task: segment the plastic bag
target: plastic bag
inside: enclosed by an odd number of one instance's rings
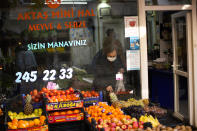
[[[115,88],[115,92],[125,91],[124,81],[123,78],[123,74],[122,73],[118,73],[116,76],[116,80],[117,80]]]

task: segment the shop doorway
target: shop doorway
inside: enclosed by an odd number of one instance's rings
[[[193,101],[191,96],[192,96],[191,76],[192,66],[192,56],[191,51],[192,53],[191,30],[191,13],[186,11],[182,12],[176,13],[171,16],[172,20],[172,27],[173,53],[173,64],[174,84],[174,103],[175,101],[174,111],[176,116],[181,119],[185,119],[189,120],[190,113],[191,113],[189,109],[193,109]]]
[[[191,13],[188,11],[147,11],[146,16],[148,52],[148,56],[149,66],[148,70],[149,76],[149,96],[152,101],[161,105],[161,106],[174,112],[174,115],[180,119],[183,120],[189,121],[192,114],[193,107],[192,90],[192,55],[191,19]]]

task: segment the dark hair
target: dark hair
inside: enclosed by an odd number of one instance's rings
[[[108,37],[109,36],[110,36],[111,33],[114,32],[114,29],[107,29],[106,33]]]
[[[117,44],[115,43],[120,42],[118,40],[114,40],[110,38],[106,38],[103,43],[103,52],[106,56],[109,52],[110,53],[115,50],[117,51]]]

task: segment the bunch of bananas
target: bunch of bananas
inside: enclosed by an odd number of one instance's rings
[[[156,127],[160,125],[160,124],[157,118],[155,118],[151,115],[147,116],[146,114],[145,116],[141,116],[139,120],[140,121],[145,122],[143,123],[150,122],[154,128],[155,127]]]

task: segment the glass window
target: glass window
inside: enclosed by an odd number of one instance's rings
[[[193,2],[190,0],[145,0],[145,4],[148,5],[179,5],[190,4]]]
[[[47,87],[49,81],[58,84],[60,88],[66,88],[71,86],[75,89],[86,90],[96,90],[101,91],[106,90],[107,86],[112,86],[113,90],[117,90],[118,89],[116,77],[118,72],[122,72],[124,74],[123,81],[119,83],[124,85],[126,91],[134,90],[137,97],[140,97],[140,70],[127,71],[126,60],[126,51],[130,49],[130,38],[125,36],[124,16],[137,16],[137,1],[128,1],[126,2],[116,1],[108,3],[100,3],[95,0],[88,0],[80,2],[63,2],[60,4],[58,0],[53,4],[49,2],[47,3],[28,0],[17,1],[15,0],[13,3],[5,2],[0,12],[0,39],[1,43],[0,47],[1,51],[0,52],[1,68],[0,72],[1,78],[0,85],[3,93],[7,93],[10,97],[20,93],[28,94],[34,89],[41,90],[44,86]],[[125,91],[123,87],[121,91]],[[130,93],[127,97],[131,97]]]

